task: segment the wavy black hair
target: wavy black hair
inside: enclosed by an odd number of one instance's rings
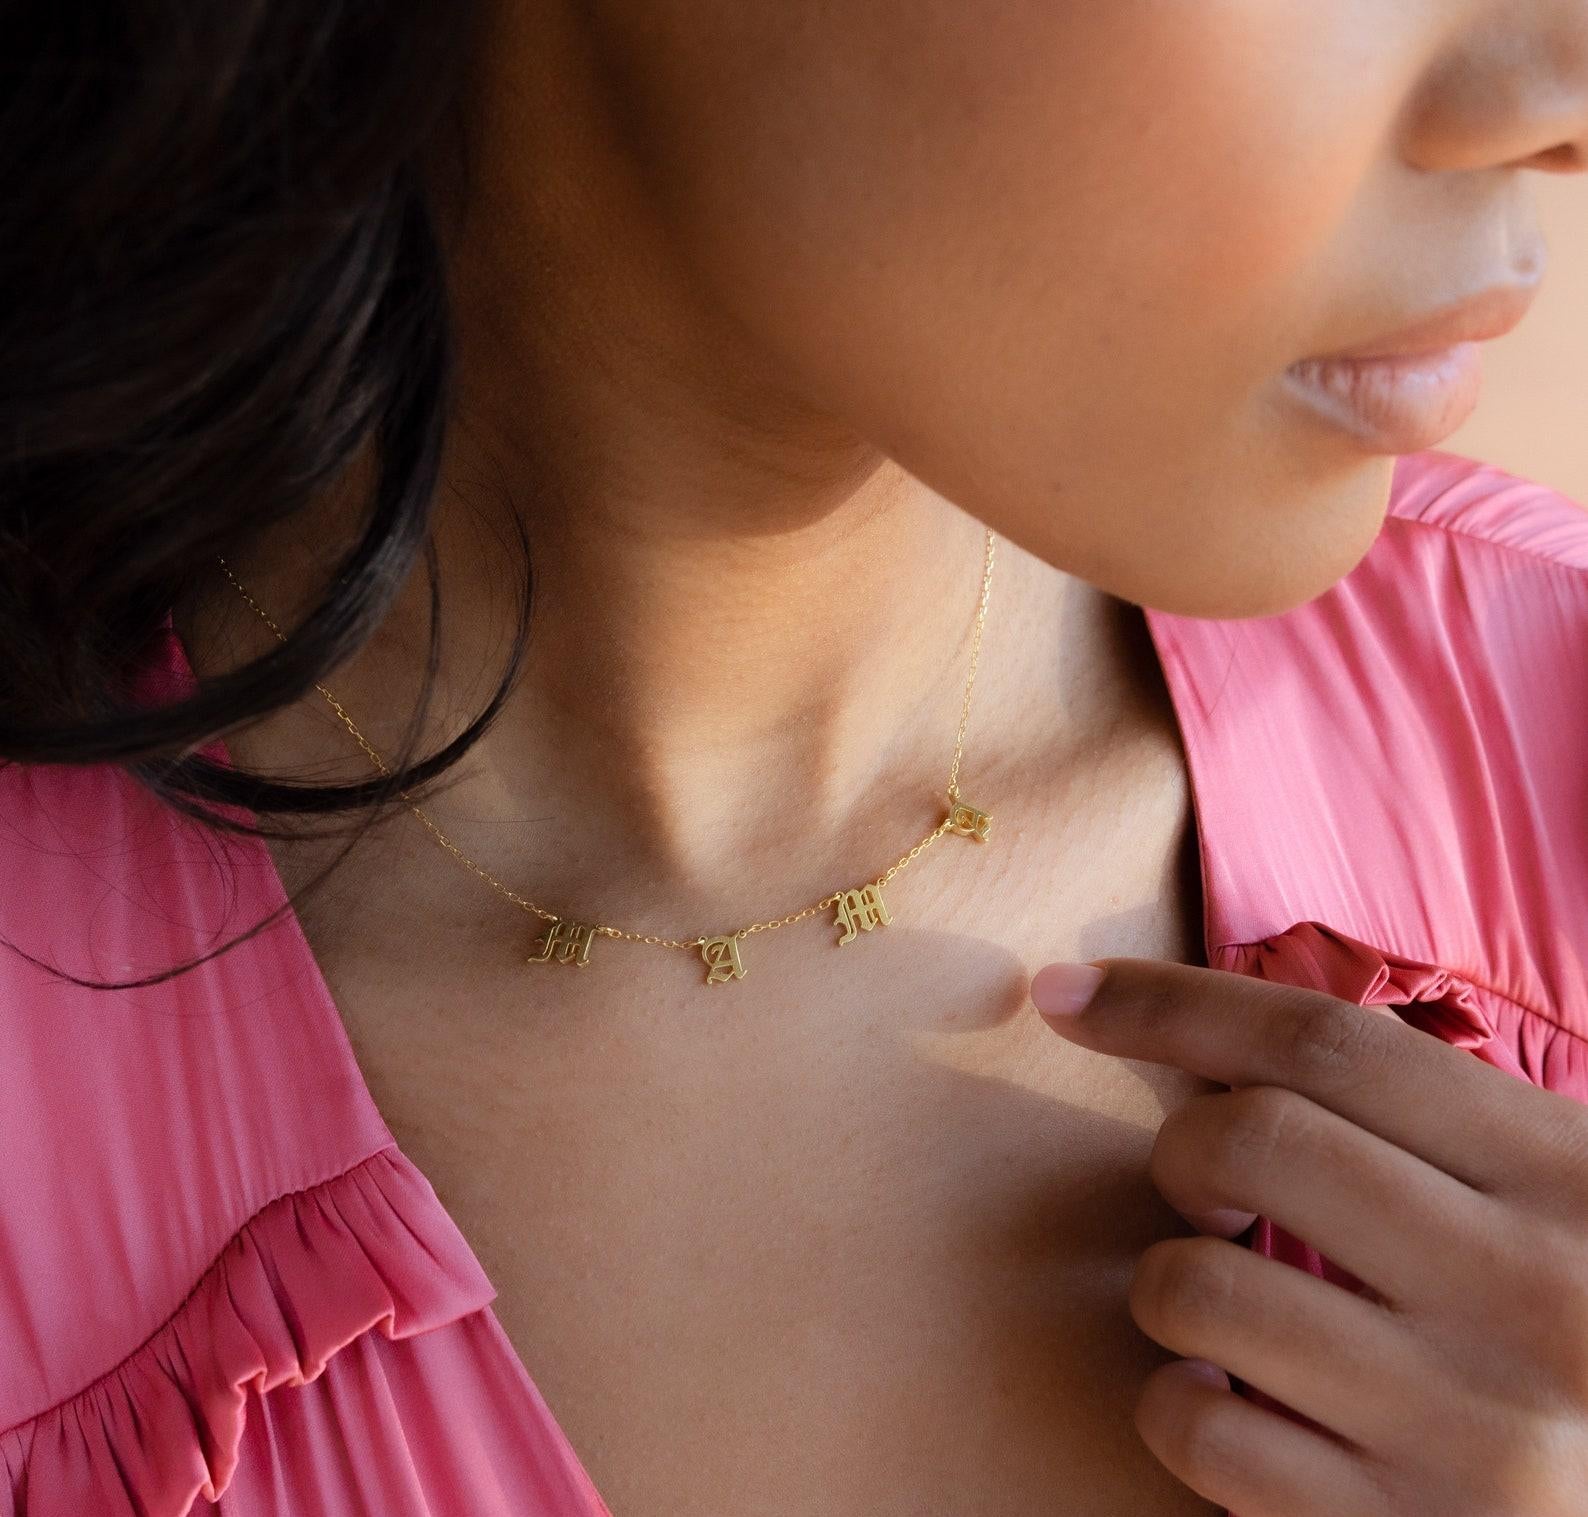
[[[414,757],[439,654],[439,602],[431,518],[452,391],[454,354],[445,276],[447,236],[466,200],[468,155],[461,110],[479,29],[478,4],[457,0],[12,0],[0,10],[6,42],[0,69],[0,640],[0,762],[121,765],[175,808],[224,831],[301,836],[267,818],[363,811],[361,823],[314,885],[392,802],[443,774],[484,734],[509,692],[524,658],[529,610],[528,542],[517,628],[504,675],[484,710],[439,752]],[[135,659],[188,583],[316,499],[366,456],[374,461],[359,534],[300,623],[262,657],[197,683],[190,698],[157,706],[134,695]],[[429,574],[431,615],[425,689],[389,774],[346,785],[297,784],[218,764],[197,751],[211,738],[296,701],[368,639],[421,557]],[[76,981],[109,989],[152,983],[200,963],[213,952],[140,981]],[[276,913],[213,953],[264,929]],[[216,806],[252,811],[251,823]]]

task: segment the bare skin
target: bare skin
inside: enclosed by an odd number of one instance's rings
[[[497,1286],[500,1319],[616,1514],[1174,1513],[1212,1510],[1154,1461],[1129,1422],[1142,1377],[1168,1357],[1128,1320],[1124,1289],[1141,1248],[1188,1226],[1152,1189],[1144,1164],[1158,1123],[1204,1081],[1059,1042],[1025,1007],[1028,974],[1048,960],[1123,955],[1202,961],[1184,756],[1136,605],[1201,615],[1263,615],[1309,599],[1355,565],[1380,526],[1391,466],[1285,407],[1277,377],[1293,359],[1366,339],[1527,264],[1536,252],[1523,171],[1579,165],[1588,91],[1584,18],[1567,0],[1230,0],[957,8],[900,0],[843,6],[538,1],[496,8],[470,108],[480,173],[454,250],[463,383],[437,518],[448,650],[429,741],[447,736],[492,683],[510,600],[499,512],[524,513],[537,571],[533,653],[513,701],[431,810],[471,857],[551,909],[679,938],[781,915],[880,872],[939,818],[988,524],[1002,537],[961,785],[996,817],[989,847],[945,837],[893,885],[894,926],[838,951],[821,919],[752,938],[745,981],[708,989],[689,954],[600,941],[586,970],[523,965],[531,925],[399,812],[302,905],[304,926],[392,1132],[431,1179]],[[370,646],[326,681],[379,748],[395,744],[418,684],[423,587],[413,582]],[[227,741],[243,765],[351,778],[365,771],[351,739],[315,697]],[[336,499],[238,567],[277,619],[291,619],[352,509]],[[270,636],[218,579],[178,606],[175,620],[201,673],[263,648]],[[289,889],[313,872],[324,844],[273,845]]]
[[[429,1177],[497,1286],[501,1322],[613,1511],[817,1514],[1031,1511],[1191,1513],[1210,1509],[1155,1462],[1130,1423],[1143,1378],[1168,1357],[1131,1323],[1125,1300],[1134,1259],[1151,1241],[1190,1230],[1148,1182],[1146,1160],[1160,1119],[1207,1081],[1059,1045],[1024,1001],[1032,966],[1109,950],[1201,963],[1195,853],[1181,751],[1137,622],[1115,602],[1116,619],[1067,628],[1112,675],[1082,754],[1054,749],[966,767],[996,798],[993,843],[944,838],[889,887],[894,924],[839,950],[827,915],[745,943],[746,979],[706,991],[696,957],[600,941],[585,971],[526,968],[529,924],[447,860],[417,825],[394,825],[356,851],[300,913],[375,1098],[400,1144]],[[434,808],[477,858],[532,886],[536,872],[511,866],[537,828],[470,821],[455,792]],[[854,866],[809,848],[790,888],[771,869],[753,897],[759,914],[805,905]],[[931,824],[936,765],[882,808],[894,819],[864,869]],[[983,659],[1016,661],[1022,629],[1010,614],[988,629]],[[304,845],[276,851],[288,888],[299,885],[319,856]],[[251,763],[279,758],[260,730],[232,747]],[[624,923],[671,928],[629,881],[636,899]],[[1049,611],[1045,646],[1059,647],[1065,626]],[[319,720],[327,750],[347,735]]]

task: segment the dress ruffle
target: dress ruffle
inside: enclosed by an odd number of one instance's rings
[[[199,1495],[212,1502],[224,1492],[235,1471],[250,1397],[315,1380],[338,1350],[375,1327],[388,1339],[407,1338],[466,1315],[493,1301],[495,1290],[425,1178],[394,1144],[319,1184],[276,1198],[243,1224],[175,1312],[129,1356],[76,1394],[0,1434],[0,1517],[185,1517]]]
[[[1501,1034],[1488,996],[1459,974],[1436,964],[1411,959],[1349,936],[1319,921],[1300,921],[1280,933],[1255,942],[1228,947],[1214,955],[1213,966],[1271,981],[1316,989],[1363,1006],[1383,1010],[1457,1047],[1464,1048],[1518,1078],[1527,1078],[1513,1044]]]

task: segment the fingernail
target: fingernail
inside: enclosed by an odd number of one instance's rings
[[[1030,992],[1031,1001],[1043,1015],[1064,1017],[1077,1014],[1089,1003],[1103,978],[1105,971],[1091,964],[1058,962],[1042,966],[1031,979]]]
[[[1195,1379],[1220,1389],[1230,1389],[1229,1377],[1224,1370],[1211,1362],[1197,1357],[1172,1361],[1174,1371],[1188,1378]]]
[[[1200,1231],[1230,1238],[1237,1236],[1251,1226],[1255,1220],[1255,1213],[1234,1208],[1217,1208],[1210,1211],[1197,1213],[1189,1212],[1182,1213],[1190,1223]]]

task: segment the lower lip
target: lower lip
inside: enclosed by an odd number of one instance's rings
[[[1479,401],[1483,380],[1481,351],[1477,343],[1467,342],[1437,352],[1363,359],[1314,359],[1293,364],[1284,374],[1292,393],[1320,418],[1351,435],[1371,452],[1399,455],[1433,447],[1459,429],[1473,413]]]

